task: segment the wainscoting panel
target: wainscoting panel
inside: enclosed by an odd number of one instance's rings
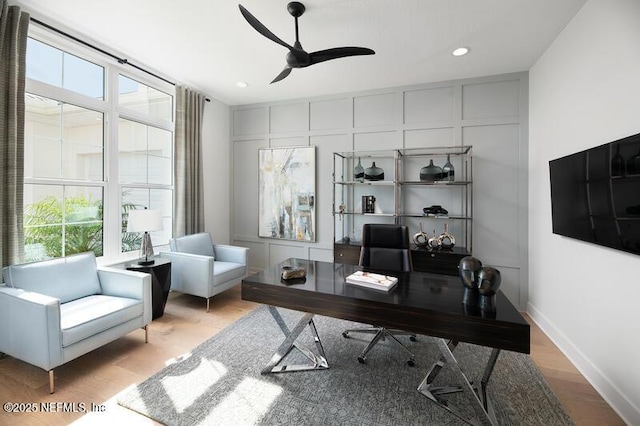
[[[428,124],[450,122],[454,119],[454,113],[453,109],[454,103],[454,90],[453,86],[447,86],[430,89],[408,91],[404,93],[404,124]]]
[[[328,262],[333,262],[333,248],[327,249],[314,248],[312,247],[309,251],[309,259],[314,260]]]
[[[428,147],[451,146],[456,145],[454,135],[454,127],[443,128],[439,128],[415,130],[404,130],[404,148],[421,148]]]
[[[258,150],[267,146],[266,142],[263,138],[258,140],[250,140],[236,141],[233,146],[233,195],[232,228],[235,235],[245,234],[258,236]]]
[[[259,108],[238,109],[233,111],[232,118],[233,116],[233,132],[234,136],[257,135],[262,135],[267,133],[268,129],[268,109],[264,107],[257,107]]]
[[[274,134],[294,132],[299,132],[308,130],[308,112],[305,107],[306,103],[294,103],[292,104],[270,106],[270,133]]]
[[[510,80],[506,81],[490,82],[474,84],[467,84],[463,85],[463,119],[467,120],[497,118],[518,118],[520,109],[520,84],[519,80]]]
[[[397,93],[386,93],[380,94],[354,97],[354,127],[358,128],[376,126],[393,125],[398,123],[399,112],[397,106]]]
[[[333,198],[332,194],[333,186],[331,177],[333,172],[333,153],[344,150],[344,147],[350,142],[350,137],[345,134],[339,134],[337,135],[313,136],[310,139],[311,145],[316,146],[316,162],[317,166],[316,183],[316,242],[331,247],[333,242],[333,217],[331,213],[333,208]]]
[[[514,247],[519,247],[519,222],[513,219],[518,217],[519,185],[519,126],[515,125],[496,126],[464,127],[463,132],[464,145],[473,145],[473,179],[474,252],[479,258],[514,259]],[[517,267],[519,264],[512,264],[508,266]]]
[[[241,239],[235,240],[235,244],[245,247],[249,248],[248,256],[250,268],[261,270],[267,268],[269,265],[267,254],[268,254],[268,248],[266,243],[261,241],[257,241],[248,238],[243,240]]]
[[[402,136],[401,132],[395,131],[380,131],[378,132],[356,133],[354,136],[354,150],[358,151],[365,150],[389,150],[402,147]],[[368,167],[363,164],[363,167]]]
[[[303,245],[294,245],[282,244],[280,242],[276,243],[269,243],[269,264],[272,265],[283,261],[289,258],[295,258],[308,259],[308,249]]]
[[[273,138],[269,140],[269,148],[283,147],[304,146],[308,146],[308,138],[305,136],[299,136],[297,137],[277,138]]]
[[[352,105],[351,98],[343,98],[339,99],[310,101],[310,131],[324,130],[339,129],[344,130],[352,127]]]

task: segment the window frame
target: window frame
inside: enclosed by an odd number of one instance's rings
[[[122,192],[124,188],[159,189],[174,191],[174,175],[175,105],[175,86],[118,61],[108,56],[38,25],[31,25],[27,36],[105,68],[104,69],[104,99],[98,99],[36,80],[26,79],[25,92],[30,93],[103,113],[103,181],[72,180],[61,178],[24,178],[24,185],[48,185],[98,187],[102,189],[103,197],[103,256],[97,260],[103,263],[138,257],[138,251],[122,252],[121,246]],[[171,168],[170,185],[159,184],[120,182],[118,170],[118,124],[120,118],[130,120],[169,131],[171,135]],[[164,120],[118,105],[118,83],[120,74],[126,77],[165,93],[171,97],[171,119]],[[169,243],[162,241],[153,245],[158,249],[166,249]],[[170,238],[173,234],[170,229],[164,231]],[[173,196],[172,198],[170,209],[173,213]]]

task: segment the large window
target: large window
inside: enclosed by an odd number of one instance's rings
[[[139,249],[140,235],[126,233],[128,210],[142,208],[161,210],[164,220],[164,230],[151,233],[154,246],[166,245],[171,236],[173,187],[172,171],[173,155],[173,87],[127,68],[82,46],[78,46],[36,27],[31,28],[27,51],[27,77],[25,143],[25,212],[24,223],[26,260],[31,261],[93,251],[96,255],[116,258],[121,254]]]

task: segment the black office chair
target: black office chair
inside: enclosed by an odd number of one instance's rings
[[[412,266],[408,228],[402,225],[378,224],[365,224],[363,227],[361,251],[359,265],[365,267],[391,275],[395,272],[408,272],[412,270]],[[396,330],[391,330],[380,327],[374,326],[368,328],[350,329],[343,332],[343,337],[348,338],[350,333],[355,332],[373,334],[375,335],[357,359],[361,363],[365,363],[367,354],[379,341],[387,338],[396,343],[409,354],[408,365],[413,366],[415,357],[396,337],[396,335],[410,335],[410,340],[415,341],[415,334]]]

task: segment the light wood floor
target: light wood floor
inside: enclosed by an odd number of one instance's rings
[[[65,425],[71,423],[83,425],[115,425],[155,424],[155,422],[116,405],[117,395],[126,389],[141,382],[162,368],[174,358],[186,353],[255,308],[255,304],[241,300],[238,286],[211,299],[211,312],[205,313],[205,299],[175,293],[171,293],[164,316],[152,322],[149,334],[149,344],[144,344],[144,332],[139,330],[56,369],[56,391],[52,396],[48,392],[48,374],[40,369],[9,357],[0,360],[0,402],[33,403],[49,402],[70,403],[84,403],[88,409],[91,403],[104,406],[104,412],[82,413],[64,413],[8,414],[0,409],[0,425]],[[624,425],[624,423],[535,324],[531,325],[531,356],[577,425]]]

